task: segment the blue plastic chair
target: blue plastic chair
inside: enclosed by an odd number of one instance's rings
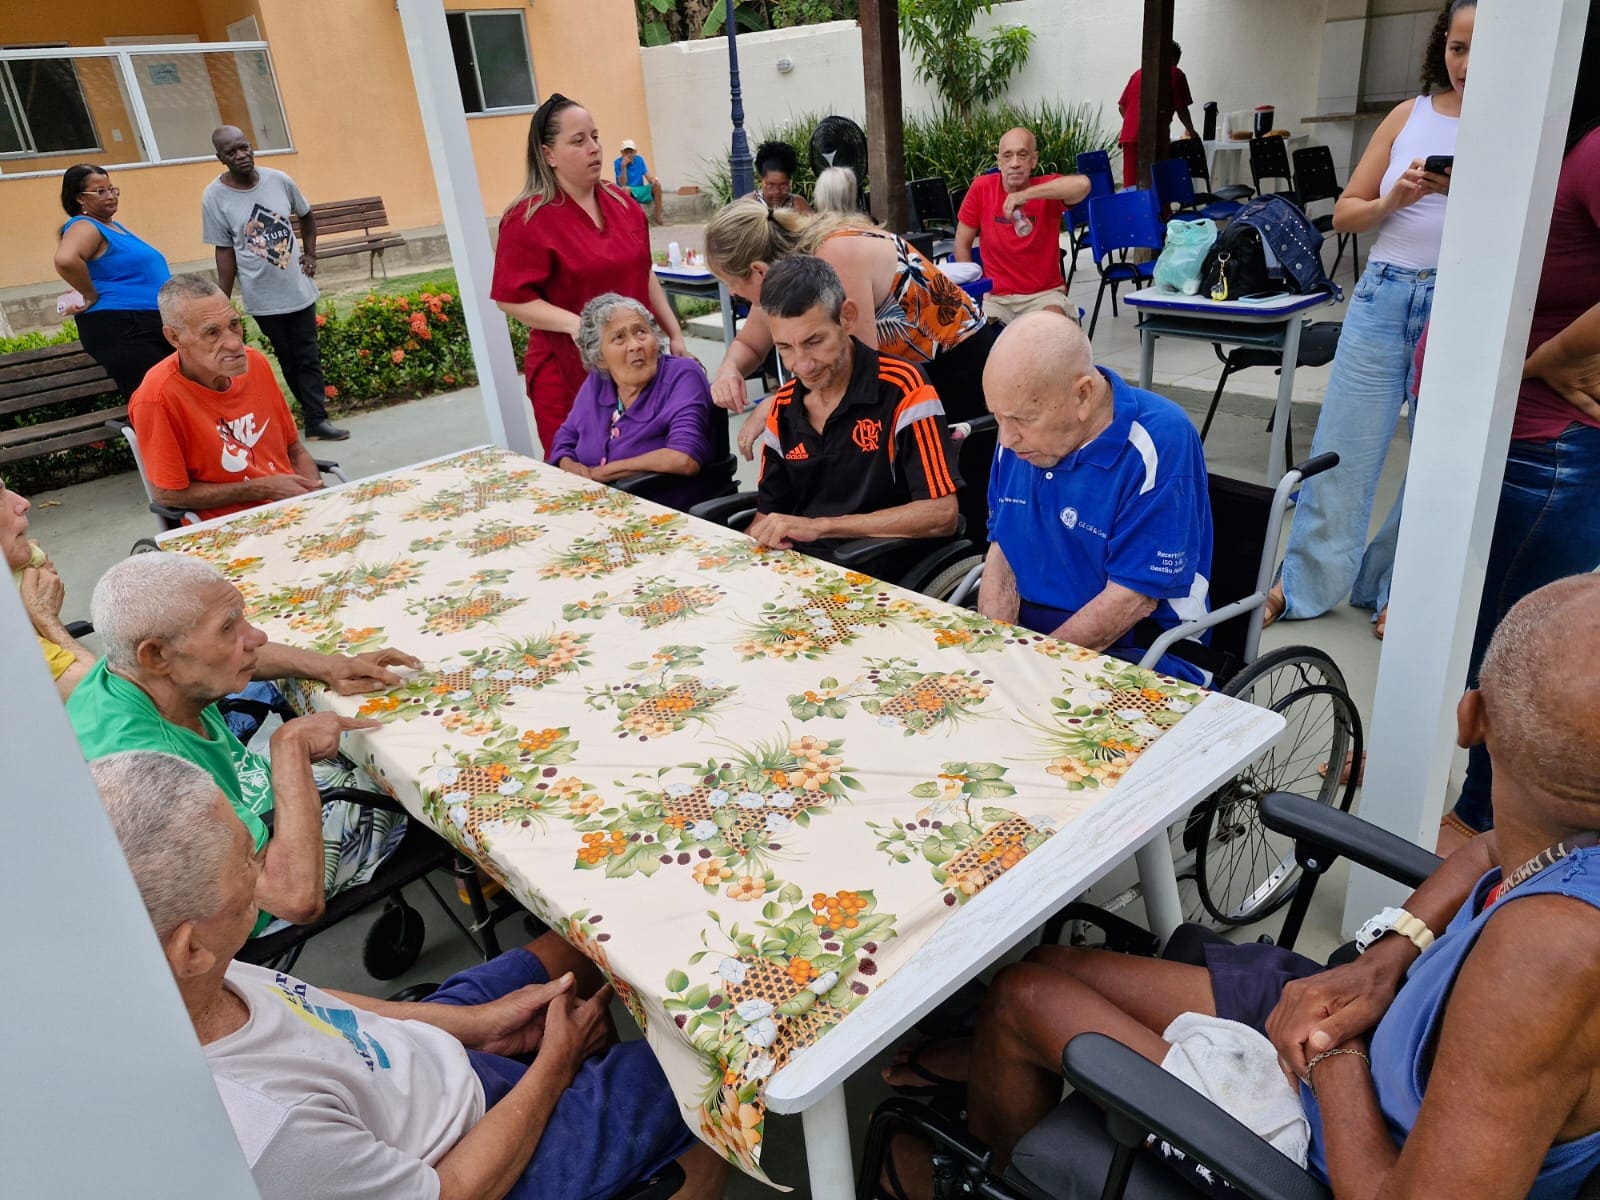
[[[1109,192],[1114,192],[1116,188],[1108,151],[1088,151],[1076,154],[1075,161],[1077,173],[1092,176],[1103,176]]]
[[[1090,193],[1084,200],[1068,208],[1064,216],[1066,228],[1071,237],[1070,250],[1064,248],[1061,252],[1065,285],[1070,290],[1076,266],[1077,254],[1088,244],[1088,206],[1090,201],[1098,197],[1112,195],[1115,190],[1108,167],[1103,173],[1099,171],[1085,171],[1080,168],[1079,173],[1087,176],[1091,185]],[[1104,152],[1094,152],[1105,158]],[[1087,155],[1080,155],[1079,160],[1083,159]]]
[[[1089,238],[1100,280],[1088,336],[1093,337],[1106,288],[1111,287],[1113,318],[1117,315],[1117,291],[1124,282],[1143,287],[1153,276],[1155,261],[1130,262],[1127,253],[1135,249],[1148,249],[1159,252],[1164,243],[1164,227],[1158,217],[1154,193],[1148,190],[1132,189],[1089,200]]]
[[[1218,201],[1201,206],[1198,202],[1187,162],[1180,159],[1171,159],[1154,163],[1152,168],[1154,189],[1160,214],[1165,218],[1175,206],[1177,211],[1171,216],[1186,220],[1209,218],[1217,222],[1225,222],[1238,212],[1242,205],[1235,202]]]

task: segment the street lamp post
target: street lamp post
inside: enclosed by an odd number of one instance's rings
[[[729,62],[731,109],[733,127],[730,160],[732,195],[739,198],[754,191],[753,160],[745,130],[737,46],[736,0],[724,0]]]

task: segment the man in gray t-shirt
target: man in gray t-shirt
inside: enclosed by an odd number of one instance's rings
[[[229,295],[237,277],[246,311],[254,318],[273,347],[289,387],[300,404],[306,436],[326,440],[343,440],[349,433],[330,424],[324,402],[325,388],[316,329],[316,303],[320,294],[313,279],[316,265],[316,228],[309,204],[289,175],[255,165],[253,148],[241,129],[223,125],[211,135],[216,154],[227,170],[207,186],[202,197],[203,241],[214,246],[219,287]],[[299,217],[299,237],[293,218]]]

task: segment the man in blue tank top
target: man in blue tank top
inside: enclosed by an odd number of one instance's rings
[[[1310,960],[1261,943],[1207,947],[1205,967],[1057,946],[1041,946],[999,974],[989,992],[970,1059],[969,1128],[995,1151],[995,1166],[1027,1170],[1033,1142],[1017,1143],[1059,1101],[1061,1049],[1080,1032],[1104,1032],[1216,1097],[1236,1097],[1227,1111],[1279,1145],[1276,1128],[1251,1122],[1264,1097],[1304,1122],[1298,1159],[1341,1200],[1347,1197],[1456,1197],[1557,1200],[1587,1195],[1591,1174],[1600,1180],[1600,873],[1600,745],[1591,718],[1600,704],[1600,681],[1588,666],[1600,656],[1600,577],[1586,574],[1552,583],[1512,607],[1498,629],[1483,664],[1480,689],[1465,694],[1457,710],[1460,744],[1485,744],[1494,759],[1497,826],[1450,857],[1399,909],[1387,909],[1362,928],[1355,963],[1325,970]],[[894,1148],[895,1170],[907,1200],[932,1193],[928,1158],[903,1141]],[[1208,1071],[1179,1032],[1200,1023],[1237,1053],[1223,1070]],[[1254,1061],[1256,1072],[1247,1095],[1225,1076]],[[953,1050],[938,1057],[942,1073],[960,1065]],[[1282,1069],[1281,1095],[1273,1093],[1274,1064]]]

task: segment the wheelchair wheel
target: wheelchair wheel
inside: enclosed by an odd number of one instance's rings
[[[948,600],[973,567],[982,563],[984,558],[974,555],[960,560],[941,570],[918,589],[923,594],[940,601]]]
[[[1212,795],[1195,815],[1203,824],[1191,830],[1195,835],[1195,885],[1207,915],[1225,925],[1246,925],[1262,919],[1289,901],[1299,877],[1292,839],[1269,831],[1259,821],[1258,798],[1272,791],[1290,791],[1348,811],[1360,771],[1341,782],[1342,768],[1348,757],[1359,764],[1363,746],[1360,722],[1337,666],[1323,652],[1307,646],[1283,647],[1257,659],[1227,683],[1222,692],[1272,710],[1286,718],[1286,730],[1280,741]]]
[[[397,895],[375,919],[364,942],[362,959],[364,968],[374,979],[386,980],[398,977],[416,963],[423,945],[425,930],[422,915]]]

